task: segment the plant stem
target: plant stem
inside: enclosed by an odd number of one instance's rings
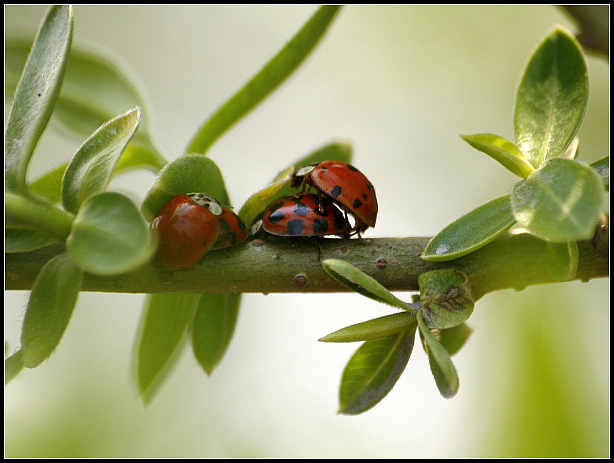
[[[149,264],[130,274],[114,277],[85,276],[82,289],[86,291],[141,293],[203,293],[348,292],[348,288],[340,284],[325,272],[318,257],[318,247],[315,240],[281,238],[266,240],[256,239],[237,247],[208,253],[203,260],[193,267],[181,271],[165,272]],[[418,291],[418,275],[430,270],[453,268],[468,274],[475,301],[490,292],[507,288],[522,289],[526,286],[556,282],[548,271],[547,243],[526,234],[516,235],[506,234],[477,251],[466,256],[449,262],[426,262],[419,257],[430,238],[426,237],[358,239],[318,239],[322,254],[321,259],[335,258],[345,260],[371,276],[391,291]],[[65,251],[63,245],[54,245],[34,252],[6,255],[6,289],[29,290],[40,268],[52,257]],[[602,244],[596,247],[594,241],[578,242],[579,254],[578,270],[574,278],[585,281],[609,275],[607,232]]]

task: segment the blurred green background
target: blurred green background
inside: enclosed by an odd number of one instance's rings
[[[23,371],[5,390],[5,457],[288,457],[343,458],[548,457],[606,457],[609,453],[609,288],[607,279],[501,291],[481,299],[469,323],[475,331],[467,346],[454,359],[462,383],[457,397],[448,401],[439,396],[422,350],[416,348],[405,373],[390,394],[377,407],[357,417],[336,415],[338,387],[343,367],[358,344],[328,345],[315,340],[341,327],[391,312],[384,306],[354,295],[245,295],[235,337],[221,365],[207,378],[186,348],[173,374],[147,408],[138,399],[131,375],[132,347],[144,296],[82,293],[69,327],[57,351],[39,369]],[[457,135],[489,132],[512,138],[515,90],[532,50],[556,24],[577,30],[561,10],[550,6],[352,6],[344,8],[315,52],[279,90],[211,148],[210,155],[222,169],[233,204],[237,207],[293,160],[334,139],[350,140],[355,150],[354,162],[376,186],[380,208],[377,227],[365,236],[430,236],[470,209],[510,191],[517,178],[489,158],[471,148]],[[309,18],[316,6],[76,6],[74,44],[113,53],[133,72],[147,98],[154,140],[169,159],[181,154],[197,127],[267,61]],[[609,153],[609,68],[604,59],[589,57],[590,101],[580,136],[580,158],[589,163]],[[32,162],[32,178],[68,160],[80,143],[47,131]],[[26,292],[5,292],[5,341],[11,353],[17,346],[27,298]],[[46,10],[44,6],[5,6],[5,27],[35,32]],[[148,172],[122,175],[111,186],[140,200],[154,177]]]

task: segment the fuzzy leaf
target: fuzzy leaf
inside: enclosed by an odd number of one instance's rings
[[[474,304],[467,275],[455,269],[443,269],[422,273],[418,279],[420,290],[420,301],[424,318],[429,328],[442,329],[452,328],[462,323],[470,317],[474,308]]]
[[[225,205],[229,205],[228,197],[221,172],[213,160],[207,157],[197,154],[191,154],[182,156],[167,164],[160,172],[154,184],[146,196],[141,207],[142,213],[150,221],[160,209],[173,197],[180,194],[193,193],[206,193],[212,196]]]
[[[213,370],[222,359],[229,345],[233,335],[240,307],[241,295],[227,294],[202,294],[199,303],[191,323],[191,334],[193,351],[196,358],[207,374],[211,374]]]
[[[514,225],[515,221],[511,211],[509,194],[495,199],[477,208],[448,225],[429,241],[421,257],[428,261],[446,261],[458,258],[468,254],[484,246],[498,237]]]
[[[407,312],[401,312],[388,315],[349,326],[336,331],[319,339],[322,342],[354,342],[382,338],[413,328],[415,331],[416,325],[415,315]]]
[[[26,173],[33,152],[51,116],[62,82],[72,38],[73,24],[73,9],[69,6],[52,6],[43,22],[33,45],[18,85],[8,119],[5,135],[5,189],[28,196],[29,192],[26,183]]]
[[[134,363],[139,391],[147,400],[152,398],[155,391],[169,371],[175,357],[177,350],[200,299],[200,294],[167,294],[161,293],[149,295],[146,301],[142,315],[134,353]]]
[[[535,170],[528,161],[522,152],[510,141],[500,136],[489,134],[478,134],[469,136],[460,136],[466,141],[475,148],[485,153],[497,161],[513,173],[522,178],[526,178],[529,174]]]
[[[354,353],[343,372],[339,395],[340,406],[339,413],[353,415],[362,413],[373,407],[388,394],[404,370],[412,352],[415,336],[415,329],[411,329],[386,337],[367,341]]]
[[[139,123],[141,116],[141,108],[135,108],[127,113],[117,117],[103,125],[90,137],[84,143],[77,151],[68,166],[64,174],[62,184],[62,205],[66,211],[76,214],[84,200],[94,194],[104,191],[111,179],[114,169],[128,142],[133,135]]]
[[[89,197],[84,203],[74,221],[72,231],[67,240],[67,250],[80,268],[97,275],[116,275],[132,271],[148,262],[156,251],[156,240],[154,235],[133,202],[123,195],[113,192],[104,192]]]
[[[106,57],[88,50],[72,48],[69,56],[62,86],[51,120],[52,124],[66,134],[80,141],[89,136],[104,123],[136,106],[146,108],[145,102],[133,82],[137,80],[128,71],[122,70],[116,58],[111,56]],[[10,95],[15,89],[15,76],[21,71],[32,42],[31,37],[8,36],[5,44],[6,62],[6,70],[5,91]],[[144,166],[158,171],[167,162],[155,147],[148,132],[148,120],[145,116],[129,146],[147,152],[147,156],[142,156],[141,160],[145,162]]]
[[[404,302],[398,299],[377,281],[354,266],[342,260],[336,259],[328,259],[321,262],[325,271],[332,277],[346,286],[362,295],[383,303],[409,311],[413,310]]]
[[[555,158],[549,160],[539,169],[515,186],[511,198],[511,203],[514,216],[518,224],[528,229],[531,233],[544,240],[560,243],[576,240],[590,239],[594,233],[604,199],[603,184],[595,170],[577,161],[561,158]]]
[[[76,266],[68,254],[62,254],[53,258],[41,269],[32,288],[24,320],[21,338],[21,359],[24,365],[29,368],[34,368],[51,355],[57,346],[68,324],[77,300],[83,277],[83,271]]]
[[[518,90],[514,118],[515,138],[516,144],[527,157],[533,167],[538,168],[548,159],[562,155],[574,138],[579,128],[585,112],[588,99],[588,78],[586,61],[580,46],[572,35],[561,27],[557,27],[538,47],[531,57]]]
[[[450,355],[430,331],[423,318],[421,311],[417,315],[418,325],[429,360],[429,364],[437,386],[440,393],[444,398],[452,398],[458,392],[459,382],[456,370],[450,358]]]

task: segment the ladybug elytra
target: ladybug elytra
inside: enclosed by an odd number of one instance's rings
[[[364,174],[351,165],[340,161],[330,160],[302,167],[294,174],[291,184],[294,188],[301,187],[304,192],[308,186],[314,187],[319,197],[323,193],[345,211],[355,215],[356,223],[353,229],[359,232],[375,226],[378,210],[377,200],[374,187]]]
[[[348,235],[350,228],[348,223],[343,214],[333,203],[320,198],[314,194],[306,194],[298,196],[288,196],[280,198],[268,206],[264,213],[262,225],[265,231],[271,234],[281,236],[305,236]]]
[[[175,196],[159,210],[151,223],[151,228],[157,231],[159,236],[159,247],[153,263],[166,270],[178,270],[193,265],[205,255],[213,246],[218,236],[219,228],[218,219],[210,210],[194,201],[189,195],[182,194]]]

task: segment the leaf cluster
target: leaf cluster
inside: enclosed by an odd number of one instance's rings
[[[488,155],[521,179],[514,187],[511,193],[492,200],[461,217],[446,227],[429,242],[422,256],[425,260],[442,262],[456,259],[479,249],[515,226],[549,243],[551,259],[551,272],[560,281],[572,279],[576,273],[578,253],[577,241],[589,239],[593,236],[605,203],[606,191],[609,186],[609,155],[587,166],[576,158],[579,143],[576,136],[584,115],[588,100],[588,74],[584,53],[574,37],[561,27],[557,27],[541,42],[531,57],[518,88],[514,116],[514,142],[497,135],[486,133],[462,136],[471,146]]]

